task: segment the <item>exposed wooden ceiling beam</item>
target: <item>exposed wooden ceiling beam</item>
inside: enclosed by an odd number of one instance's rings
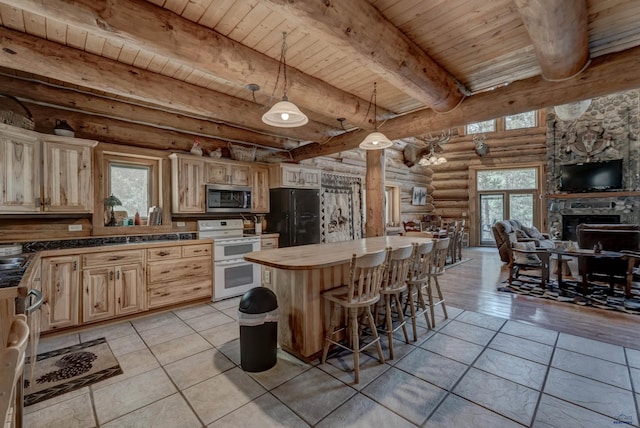
[[[333,128],[311,121],[302,128],[274,128],[262,123],[260,119],[265,110],[263,106],[184,82],[71,48],[33,36],[0,27],[0,66],[22,71],[123,97],[173,111],[213,120],[234,124],[242,128],[258,130],[262,132],[305,141],[324,141]]]
[[[593,60],[589,68],[573,79],[557,82],[550,82],[539,76],[519,81],[492,91],[481,93],[468,98],[456,109],[446,114],[437,114],[427,109],[388,120],[380,129],[389,138],[394,140],[465,125],[469,123],[477,122],[547,107],[632,89],[640,88],[640,75],[637,71],[640,67],[640,46],[628,50],[599,57]],[[365,136],[367,131],[358,130],[337,136],[325,144],[308,144],[291,151],[292,158],[297,161],[347,150],[355,149]]]
[[[1,0],[0,3],[28,11],[34,14],[56,20],[116,43],[121,44],[165,57],[203,72],[210,73],[236,84],[239,88],[254,82],[264,88],[270,88],[278,72],[279,61],[240,44],[214,31],[187,20],[167,10],[141,0],[77,0],[72,2],[60,0]],[[334,120],[339,117],[344,117],[351,123],[363,123],[366,119],[368,101],[336,88],[320,80],[288,67],[290,86],[287,91],[289,99],[303,109],[317,112]]]
[[[193,136],[175,131],[165,130],[161,133],[155,128],[149,126],[75,112],[65,112],[64,119],[75,129],[75,137],[98,140],[104,142],[116,143],[159,150],[180,151],[184,152],[189,151],[194,142]],[[51,132],[55,124],[55,118],[60,118],[60,110],[51,107],[34,104],[26,103],[33,115],[37,125],[36,130]],[[203,137],[199,139],[204,149],[213,150],[220,148],[227,149],[228,143],[219,139]]]
[[[586,0],[514,0],[533,43],[542,74],[545,79],[552,81],[568,79],[573,77],[585,69],[589,63],[588,13]]]
[[[106,98],[72,89],[52,86],[47,84],[0,75],[0,92],[30,101],[38,102],[67,109],[138,123],[165,129],[189,133],[199,136],[241,142],[250,142],[255,145],[280,149],[291,149],[297,146],[298,142],[289,139],[262,134],[224,124],[196,118],[125,102],[111,98]]]
[[[282,0],[267,0],[272,9],[293,19],[303,26],[323,35],[325,40],[372,69],[395,87],[437,111],[443,112],[450,111],[458,105],[464,97],[461,85],[447,72],[390,22],[367,0],[332,1]]]

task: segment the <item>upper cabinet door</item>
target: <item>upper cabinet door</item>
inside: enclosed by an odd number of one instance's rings
[[[251,176],[251,168],[247,165],[232,165],[230,169],[231,184],[241,186],[250,186]]]
[[[208,162],[205,164],[206,172],[206,183],[226,184],[230,184],[230,178],[228,165],[222,163]]]
[[[44,200],[44,210],[48,212],[91,212],[93,207],[92,156],[92,150],[90,146],[84,144],[67,141],[57,141],[43,140],[43,154],[44,166],[43,170]]]
[[[0,211],[7,212],[39,212],[41,208],[40,171],[40,143],[36,138],[29,135],[14,135],[10,133],[0,133]]]
[[[189,155],[181,156],[174,154],[170,155],[172,161],[172,211],[175,213],[205,213],[205,163],[201,158]]]

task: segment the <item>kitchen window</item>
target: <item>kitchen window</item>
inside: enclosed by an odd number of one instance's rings
[[[151,194],[151,182],[150,178],[154,169],[148,165],[121,163],[113,161],[109,163],[109,189],[108,193],[117,196],[122,203],[122,207],[127,213],[129,217],[133,216],[137,211],[141,218],[145,218],[150,206]]]
[[[104,199],[113,194],[123,205],[114,207],[119,227],[123,216],[117,213],[126,211],[126,217],[133,220],[137,211],[140,215],[141,226],[145,226],[150,207],[170,207],[170,191],[163,189],[162,182],[168,172],[168,161],[165,154],[155,150],[147,149],[132,149],[130,153],[122,153],[121,149],[107,143],[100,143],[96,150],[96,163],[98,170],[96,176],[96,198],[94,212],[94,230],[98,228],[98,234],[105,233],[110,234],[114,233],[113,227],[105,227],[109,219],[109,215],[103,203]],[[170,225],[170,213],[162,209],[160,225]]]

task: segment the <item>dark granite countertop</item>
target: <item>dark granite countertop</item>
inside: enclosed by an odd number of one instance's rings
[[[18,286],[31,262],[33,258],[34,254],[26,254],[22,253],[24,254],[14,255],[10,257],[19,257],[24,259],[20,265],[20,266],[12,269],[0,270],[0,288],[14,287]]]
[[[65,240],[37,241],[25,242],[21,243],[23,247],[23,253],[19,255],[15,255],[10,257],[25,257],[24,262],[17,268],[4,270],[0,270],[0,288],[15,287],[19,285],[31,261],[37,252],[51,250],[89,248],[133,244],[152,243],[166,241],[170,241],[193,240],[198,238],[196,233],[187,232],[185,233],[179,233],[148,235],[118,236],[114,237],[99,237]]]

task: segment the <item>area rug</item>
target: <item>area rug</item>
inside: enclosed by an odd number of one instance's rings
[[[452,268],[459,265],[467,262],[471,260],[471,258],[463,258],[451,264],[445,264],[444,268],[447,269]]]
[[[613,295],[608,294],[609,290],[609,286],[591,285],[590,287],[589,294],[583,296],[581,283],[575,282],[565,282],[563,290],[559,289],[556,283],[547,284],[547,288],[543,289],[539,284],[523,282],[519,280],[514,280],[510,286],[505,279],[506,286],[498,287],[498,291],[506,292],[562,302],[576,304],[582,306],[587,306],[633,314],[640,314],[640,298],[636,297],[626,299],[621,288],[616,288]]]
[[[24,405],[28,406],[53,397],[81,388],[122,373],[122,371],[105,338],[101,338],[37,355],[33,380],[25,379],[24,400]],[[25,374],[30,373],[31,360],[27,357],[25,364]]]

